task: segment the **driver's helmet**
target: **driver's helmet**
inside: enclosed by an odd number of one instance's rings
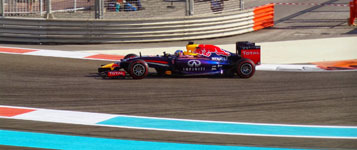
[[[179,57],[183,55],[183,50],[176,50],[175,52],[175,56]]]

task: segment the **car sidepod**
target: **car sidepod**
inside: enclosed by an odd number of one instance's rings
[[[212,60],[212,58],[207,57],[197,57],[193,58],[177,58],[175,61],[175,71],[182,75],[208,75],[223,74],[224,70],[224,66],[228,64],[224,61],[216,59]]]

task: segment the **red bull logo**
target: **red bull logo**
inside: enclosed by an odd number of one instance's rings
[[[221,56],[230,56],[230,53],[216,46],[212,45],[199,45],[195,51],[195,53],[202,55],[206,57],[209,57],[214,53]]]

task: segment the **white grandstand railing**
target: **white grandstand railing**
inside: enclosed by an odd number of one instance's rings
[[[46,13],[47,6],[45,5],[47,1],[48,0],[0,0],[0,15],[3,16],[15,16],[19,14],[40,14],[42,15]],[[71,4],[67,2],[62,4],[53,3],[51,4],[57,7],[52,7],[51,13],[52,12],[75,12],[79,10],[85,10],[90,8],[89,6],[87,7],[83,7],[80,2],[76,0],[72,0]],[[61,6],[61,5],[65,5],[66,6]]]
[[[235,35],[253,31],[267,25],[272,26],[273,7],[266,13],[263,8],[256,12],[255,9],[219,14],[191,16],[176,18],[169,18],[110,20],[97,20],[93,19],[89,20],[51,19],[52,20],[28,18],[14,18],[8,17],[4,18],[0,18],[0,41],[26,42],[37,43],[114,43],[137,42],[152,42],[163,41],[190,40],[221,37]],[[263,18],[268,18],[265,16],[270,16],[268,21],[261,19],[255,17],[260,16]],[[256,20],[261,20],[257,24]]]

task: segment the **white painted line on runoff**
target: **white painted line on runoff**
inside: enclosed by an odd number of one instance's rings
[[[320,128],[318,127],[335,128],[356,128],[357,130],[357,126],[342,126],[320,125],[303,125],[287,124],[283,124],[261,123],[256,123],[242,122],[220,121],[205,120],[183,119],[172,118],[158,117],[138,116],[134,115],[123,115],[113,114],[99,113],[87,112],[79,111],[63,110],[59,110],[40,108],[16,106],[0,105],[0,107],[16,108],[25,109],[33,109],[37,111],[41,111],[44,113],[37,113],[36,115],[44,116],[47,112],[51,113],[52,117],[56,117],[53,115],[59,115],[58,119],[61,119],[65,117],[69,117],[79,119],[76,117],[88,117],[94,119],[88,122],[93,122],[97,123],[102,121],[102,119],[106,118],[110,119],[119,116],[123,116],[140,118],[155,119],[175,120],[182,121],[197,121],[211,123],[220,123],[245,124],[250,125],[248,124],[261,125],[268,125],[281,126],[302,127],[315,127]],[[21,119],[30,119],[35,115],[27,115],[29,116],[25,116],[21,117]],[[20,120],[20,115],[19,114],[19,118]],[[30,112],[28,113],[32,113],[34,112]]]
[[[204,123],[223,124],[257,126],[261,126],[262,129],[265,126],[272,126],[286,128],[291,127],[312,128],[330,128],[333,130],[339,129],[343,129],[347,128],[356,132],[357,126],[341,126],[307,125],[276,124],[256,123],[238,122],[216,121],[201,120],[181,119],[168,118],[150,117],[138,116],[109,114],[99,113],[81,112],[77,111],[57,110],[35,108],[25,107],[19,107],[0,105],[0,107],[7,108],[12,108],[29,109],[36,110],[29,112],[11,117],[0,116],[0,118],[27,120],[47,122],[61,123],[74,124],[85,125],[98,126],[111,127],[122,128],[137,129],[152,130],[163,131],[178,132],[201,133],[214,134],[237,135],[262,136],[275,137],[285,137],[308,138],[320,138],[343,139],[357,139],[357,136],[326,136],[302,135],[266,134],[250,133],[228,132],[204,131],[194,130],[174,129],[170,129],[150,127],[145,127],[115,124],[111,124],[106,121],[113,119],[118,119],[125,122],[125,118],[135,119],[147,119],[155,121],[159,120],[171,122],[172,121],[180,123],[181,122],[191,122],[200,124]]]
[[[24,54],[27,55],[41,56],[54,57],[71,58],[78,59],[82,59],[89,56],[96,54],[94,53],[89,53],[77,52],[67,51],[51,50],[40,50],[32,52],[31,52]]]
[[[265,71],[305,71],[309,72],[316,71],[327,71],[325,70],[324,70],[315,65],[291,65],[273,64],[261,64],[256,66],[256,70]]]
[[[72,111],[59,110],[41,109],[36,109],[36,111],[31,112],[23,114],[13,117],[15,119],[32,120],[48,122],[66,123],[73,124],[94,125],[99,122],[110,119],[114,117],[116,117],[116,115],[97,113],[82,112]]]
[[[69,58],[80,59],[84,59],[89,56],[95,55],[98,53],[88,52],[83,52],[69,51],[55,50],[37,49],[26,48],[12,47],[8,47],[0,46],[0,48],[6,49],[10,49],[4,52],[3,53],[0,49],[0,53],[17,54],[26,55],[39,56],[54,57]],[[29,50],[30,52],[17,53],[16,50]],[[15,52],[10,52],[13,50]]]

